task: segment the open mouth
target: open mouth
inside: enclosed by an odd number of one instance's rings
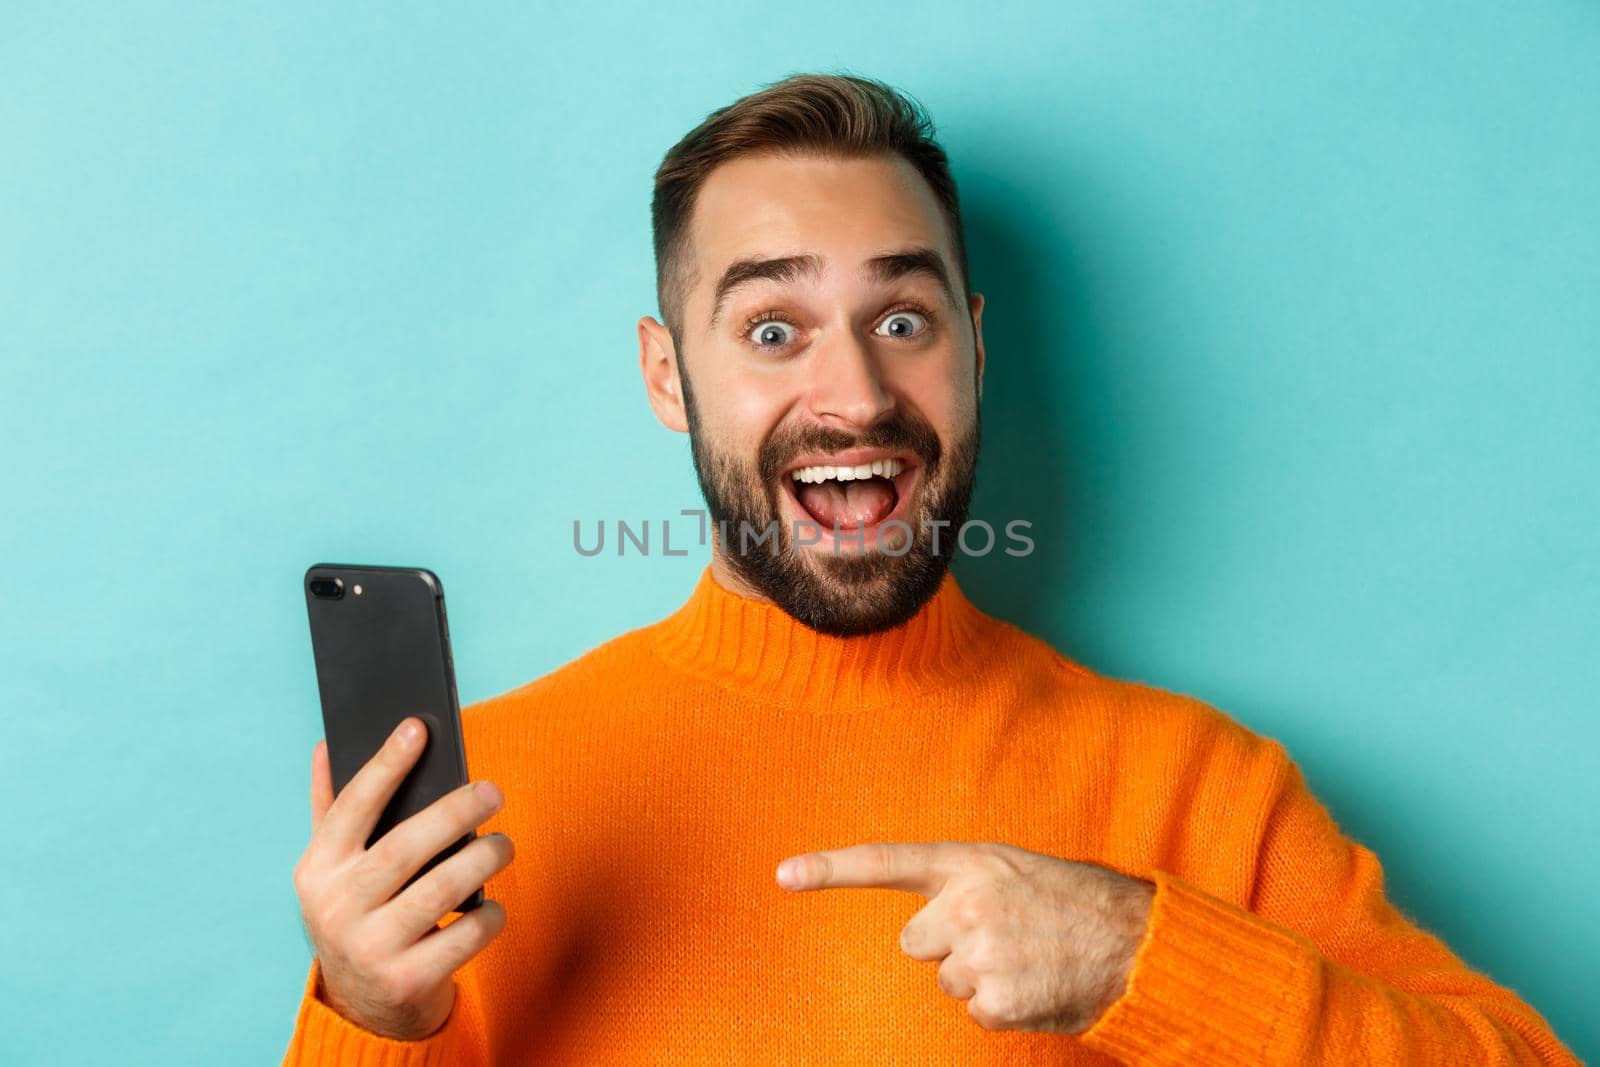
[[[779,476],[798,513],[797,518],[813,522],[821,529],[823,542],[832,542],[834,530],[871,544],[883,523],[902,518],[921,469],[913,455],[881,450],[857,450],[836,455],[803,457]]]

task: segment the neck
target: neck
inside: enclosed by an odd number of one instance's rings
[[[709,568],[713,580],[724,590],[740,597],[760,603],[769,604],[773,603],[770,597],[743,578],[731,564],[719,544],[714,552]]]
[[[918,694],[968,676],[999,623],[972,606],[948,572],[934,596],[906,623],[884,630],[846,638],[820,633],[794,619],[764,596],[748,595],[741,579],[723,580],[715,561],[705,570],[686,604],[658,625],[656,651],[665,661],[721,686],[741,690],[762,702],[817,713],[843,712],[913,700]]]

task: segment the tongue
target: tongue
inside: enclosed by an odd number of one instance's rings
[[[803,484],[798,487],[798,498],[807,511],[823,526],[830,529],[836,525],[842,529],[875,525],[893,510],[896,502],[893,487],[885,478],[871,478],[844,482],[831,481]]]

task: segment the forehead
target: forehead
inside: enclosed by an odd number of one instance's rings
[[[726,266],[738,259],[755,255],[779,256],[812,253],[826,258],[829,271],[854,274],[861,262],[884,249],[923,244],[938,249],[953,273],[955,266],[943,214],[931,189],[911,164],[898,156],[850,159],[764,154],[739,157],[717,167],[707,176],[696,199],[690,230],[696,268],[693,300],[709,301],[709,290]]]

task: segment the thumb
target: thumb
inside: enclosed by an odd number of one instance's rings
[[[313,833],[316,830],[333,801],[333,790],[326,740],[319,740],[313,751],[311,772],[310,799]]]

